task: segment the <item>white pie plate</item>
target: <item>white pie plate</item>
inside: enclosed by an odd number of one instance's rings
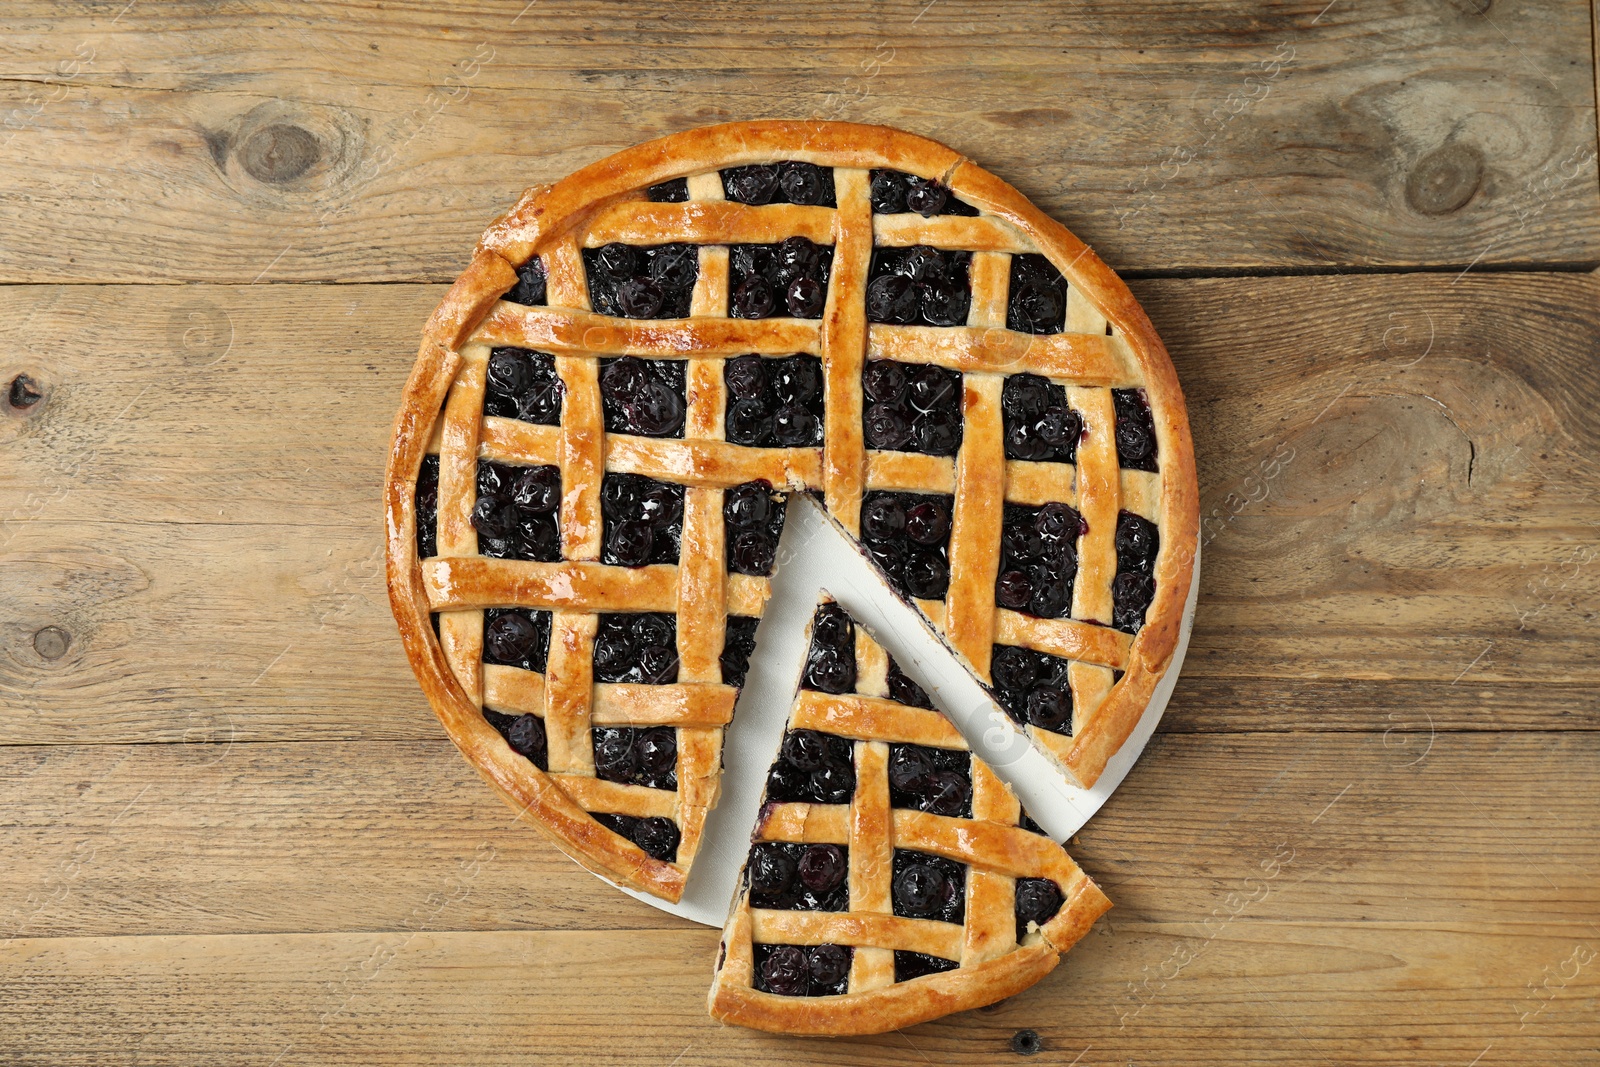
[[[857,550],[809,498],[792,495],[768,604],[757,633],[757,647],[725,741],[721,800],[707,818],[702,843],[681,901],[675,904],[621,886],[622,891],[661,910],[716,928],[723,927],[746,854],[766,775],[776,753],[792,705],[806,649],[806,628],[822,591],[826,590],[893,655],[904,671],[919,682],[964,735],[969,744],[1018,794],[1029,813],[1056,840],[1065,841],[1088,821],[1124,779],[1155,730],[1175,686],[1189,642],[1199,587],[1200,564],[1198,550],[1174,656],[1133,733],[1108,763],[1093,790],[1074,788],[1033,748],[917,613],[888,589]]]

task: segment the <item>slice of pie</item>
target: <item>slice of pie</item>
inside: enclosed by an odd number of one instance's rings
[[[772,766],[737,899],[727,922],[710,998],[711,1015],[725,1022],[779,1032],[841,1035],[878,1033],[994,1002],[1028,987],[1049,972],[1111,902],[1022,809],[1017,798],[931,704],[923,691],[845,611],[825,598],[814,619],[807,662],[778,758]]]
[[[812,491],[1073,782],[1090,786],[1135,725],[1173,653],[1192,571],[1198,506],[1192,451],[1181,392],[1164,348],[1127,288],[1088,248],[1004,183],[943,145],[891,129],[840,123],[768,121],[700,128],[634,147],[528,193],[486,232],[469,265],[429,320],[397,421],[386,482],[388,580],[394,610],[416,675],[453,740],[504,797],[580,862],[618,882],[677,901],[718,791],[719,751],[767,591],[786,492]]]

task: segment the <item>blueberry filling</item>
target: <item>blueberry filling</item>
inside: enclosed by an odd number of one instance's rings
[[[606,474],[602,480],[601,499],[603,529],[602,561],[608,564],[635,567],[649,564],[678,563],[680,556],[684,493],[684,486],[630,474]]]
[[[1130,512],[1120,512],[1115,538],[1118,573],[1113,581],[1113,627],[1134,634],[1141,628],[1155,591],[1153,572],[1160,546],[1159,531],[1154,523]]]
[[[1018,827],[1041,836],[1049,837],[1049,834],[1029,814],[1024,808],[1020,813]]]
[[[1032,878],[1020,878],[1016,880],[1014,904],[1016,921],[1016,936],[1019,943],[1027,933],[1029,922],[1041,927],[1057,914],[1064,902],[1064,898],[1056,883],[1048,879]]]
[[[939,815],[971,819],[972,808],[971,755],[967,751],[908,744],[890,744],[888,762],[891,807],[912,809]]]
[[[593,680],[603,683],[670,684],[677,681],[679,665],[676,642],[676,616],[668,613],[641,613],[637,614],[600,614],[593,652]]]
[[[758,164],[731,168],[720,172],[726,200],[754,206],[779,203],[836,207],[833,170],[798,161],[784,161],[768,165]]]
[[[991,677],[999,703],[1014,721],[1066,736],[1072,735],[1072,703],[1069,676],[1069,661],[1046,653],[1015,646],[994,645],[991,663]]]
[[[936,181],[893,170],[876,169],[871,172],[870,199],[874,213],[895,214],[910,211],[929,217],[939,214],[966,216],[978,216],[977,209],[953,196],[948,188]]]
[[[510,302],[527,306],[544,305],[547,297],[546,271],[541,259],[534,256],[516,270],[518,280],[505,294],[504,299]]]
[[[891,655],[888,659],[887,683],[890,699],[905,705],[928,709],[932,709],[933,705],[928,695],[919,684],[904,673]]]
[[[470,520],[479,535],[479,554],[492,558],[553,562],[561,558],[558,520],[561,489],[560,469],[554,466],[524,467],[479,460],[476,481],[477,498]]]
[[[1034,374],[1019,374],[1006,377],[1002,392],[1002,411],[1005,455],[1009,459],[1040,461],[1074,462],[1082,427],[1081,416],[1068,406],[1065,388]]]
[[[600,360],[599,374],[604,424],[607,432],[656,437],[682,437],[686,410],[686,368],[683,360],[648,360],[631,357]]]
[[[551,613],[545,610],[523,609],[487,609],[484,614],[484,634],[483,663],[510,666],[542,674],[546,672],[551,629]]]
[[[823,604],[817,609],[802,682],[803,688],[834,694],[853,692],[856,684],[855,634],[853,620],[838,604]]]
[[[903,917],[929,919],[959,924],[963,922],[965,910],[965,865],[946,858],[909,850],[895,849],[893,853],[892,902],[894,915]]]
[[[676,770],[677,743],[675,730],[669,727],[659,726],[646,728],[626,727],[603,727],[591,729],[592,748],[597,777],[607,781],[665,790],[676,790],[678,782]]]
[[[533,714],[508,715],[485,708],[483,712],[485,720],[503,736],[511,748],[529,760],[541,770],[548,770],[546,733],[543,719]]]
[[[878,248],[873,255],[866,296],[866,314],[870,322],[896,324],[922,324],[945,327],[965,325],[971,301],[970,261],[972,253],[968,251],[943,251],[924,246],[908,248]]]
[[[1037,254],[1021,254],[1012,256],[1008,288],[1007,329],[1036,334],[1054,334],[1063,331],[1067,299],[1067,281],[1045,256]]]
[[[689,198],[687,178],[678,178],[668,180],[648,187],[647,194],[649,201],[657,203],[673,203],[686,202]]]
[[[639,818],[620,814],[590,813],[594,819],[614,832],[632,841],[648,855],[663,862],[675,862],[681,833],[675,823],[670,819],[659,817]]]
[[[679,318],[688,317],[693,289],[698,276],[698,252],[695,246],[684,244],[669,244],[651,247],[632,246],[614,242],[596,249],[586,249],[582,252],[593,310],[599,314],[641,319]]]
[[[815,447],[823,444],[824,389],[820,359],[805,354],[775,359],[745,354],[724,363],[724,377],[728,395],[725,422],[725,438],[733,444],[761,447]]]
[[[775,494],[767,481],[756,481],[733,486],[724,495],[723,513],[725,530],[727,567],[731,572],[757,576],[770,575],[775,564],[777,547],[785,519],[786,503],[783,494]]]
[[[951,457],[959,450],[963,435],[962,401],[963,387],[962,373],[929,364],[909,364],[885,360],[868,361],[863,371],[863,435],[868,449],[916,452]]]
[[[863,543],[872,559],[886,575],[891,585],[904,596],[927,600],[939,600],[945,598],[949,582],[948,550],[952,521],[953,499],[950,495],[872,491],[863,497],[860,526]]]
[[[777,244],[743,244],[730,247],[730,277],[729,316],[734,318],[759,319],[776,316],[809,319],[820,319],[824,308],[833,252],[832,246],[818,245],[801,236],[792,236]]]
[[[1077,538],[1087,531],[1086,524],[1075,510],[1062,503],[1053,502],[1037,508],[1008,503],[1004,505],[1001,544],[1001,557],[995,592],[997,606],[1043,618],[1061,618],[1070,615],[1073,588],[1077,567]]]
[[[854,793],[855,779],[852,742],[845,738],[809,730],[791,730],[785,736],[778,758],[768,772],[767,799],[773,802],[800,802],[834,804],[848,803]]]
[[[929,975],[953,970],[959,967],[958,961],[906,950],[895,950],[894,955],[895,982],[902,982]]]
[[[719,659],[724,685],[743,686],[749,666],[749,659],[755,648],[755,633],[760,620],[754,617],[730,615],[726,622],[724,647]]]
[[[540,425],[559,425],[564,387],[555,370],[554,357],[548,353],[509,347],[497,347],[492,350],[487,364],[484,415],[516,419]]]
[[[848,910],[848,864],[847,849],[838,845],[767,842],[752,845],[745,872],[752,906],[765,909],[838,912]]]
[[[1120,467],[1151,472],[1157,471],[1157,447],[1152,413],[1141,390],[1114,390],[1112,392],[1115,414],[1115,437]]]
[[[437,502],[440,467],[439,455],[424,455],[417,479],[415,495],[415,519],[418,557],[424,559],[437,555]]]
[[[829,943],[815,946],[760,944],[753,945],[753,985],[758,991],[785,996],[823,996],[840,995],[846,992],[853,955],[853,948]]]

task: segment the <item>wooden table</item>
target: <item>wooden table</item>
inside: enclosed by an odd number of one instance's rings
[[[1600,203],[1591,7],[1552,0],[1293,0],[1276,4],[825,2],[776,12],[700,3],[241,4],[12,0],[0,21],[0,799],[0,1061],[8,1064],[994,1064],[1028,1052],[1056,1064],[1600,1064],[1600,718],[1600,379]],[[1171,348],[1191,403],[1206,519],[1202,597],[1189,659],[1161,731],[1119,793],[1069,847],[1118,905],[1044,983],[995,1007],[872,1039],[824,1043],[718,1028],[702,1007],[717,936],[608,889],[510,818],[445,739],[405,665],[381,584],[379,486],[392,415],[420,325],[484,225],[522,190],[641,139],[715,120],[765,115],[838,117],[894,124],[944,140],[1011,180],[1127,274]]]

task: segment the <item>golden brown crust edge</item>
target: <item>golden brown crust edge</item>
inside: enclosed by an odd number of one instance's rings
[[[1193,564],[1199,504],[1187,420],[1174,370],[1147,317],[1119,278],[1085,245],[1007,184],[938,142],[886,127],[841,123],[771,120],[703,127],[636,145],[581,169],[554,185],[529,188],[512,210],[489,225],[466,271],[455,282],[427,323],[419,357],[403,396],[386,473],[386,566],[391,602],[415,674],[454,743],[515,809],[586,866],[632,887],[675,901],[681,896],[684,875],[593,823],[552,780],[531,766],[516,766],[494,746],[504,744],[460,689],[432,635],[415,546],[413,496],[416,476],[444,395],[454,377],[455,351],[515,279],[514,267],[608,201],[688,171],[782,156],[839,166],[885,166],[939,176],[963,197],[1026,226],[1050,258],[1096,302],[1129,343],[1142,368],[1156,426],[1163,481],[1163,546],[1157,565],[1157,594],[1132,651],[1127,675],[1060,763],[1077,784],[1090,786],[1133,728],[1173,652]]]

